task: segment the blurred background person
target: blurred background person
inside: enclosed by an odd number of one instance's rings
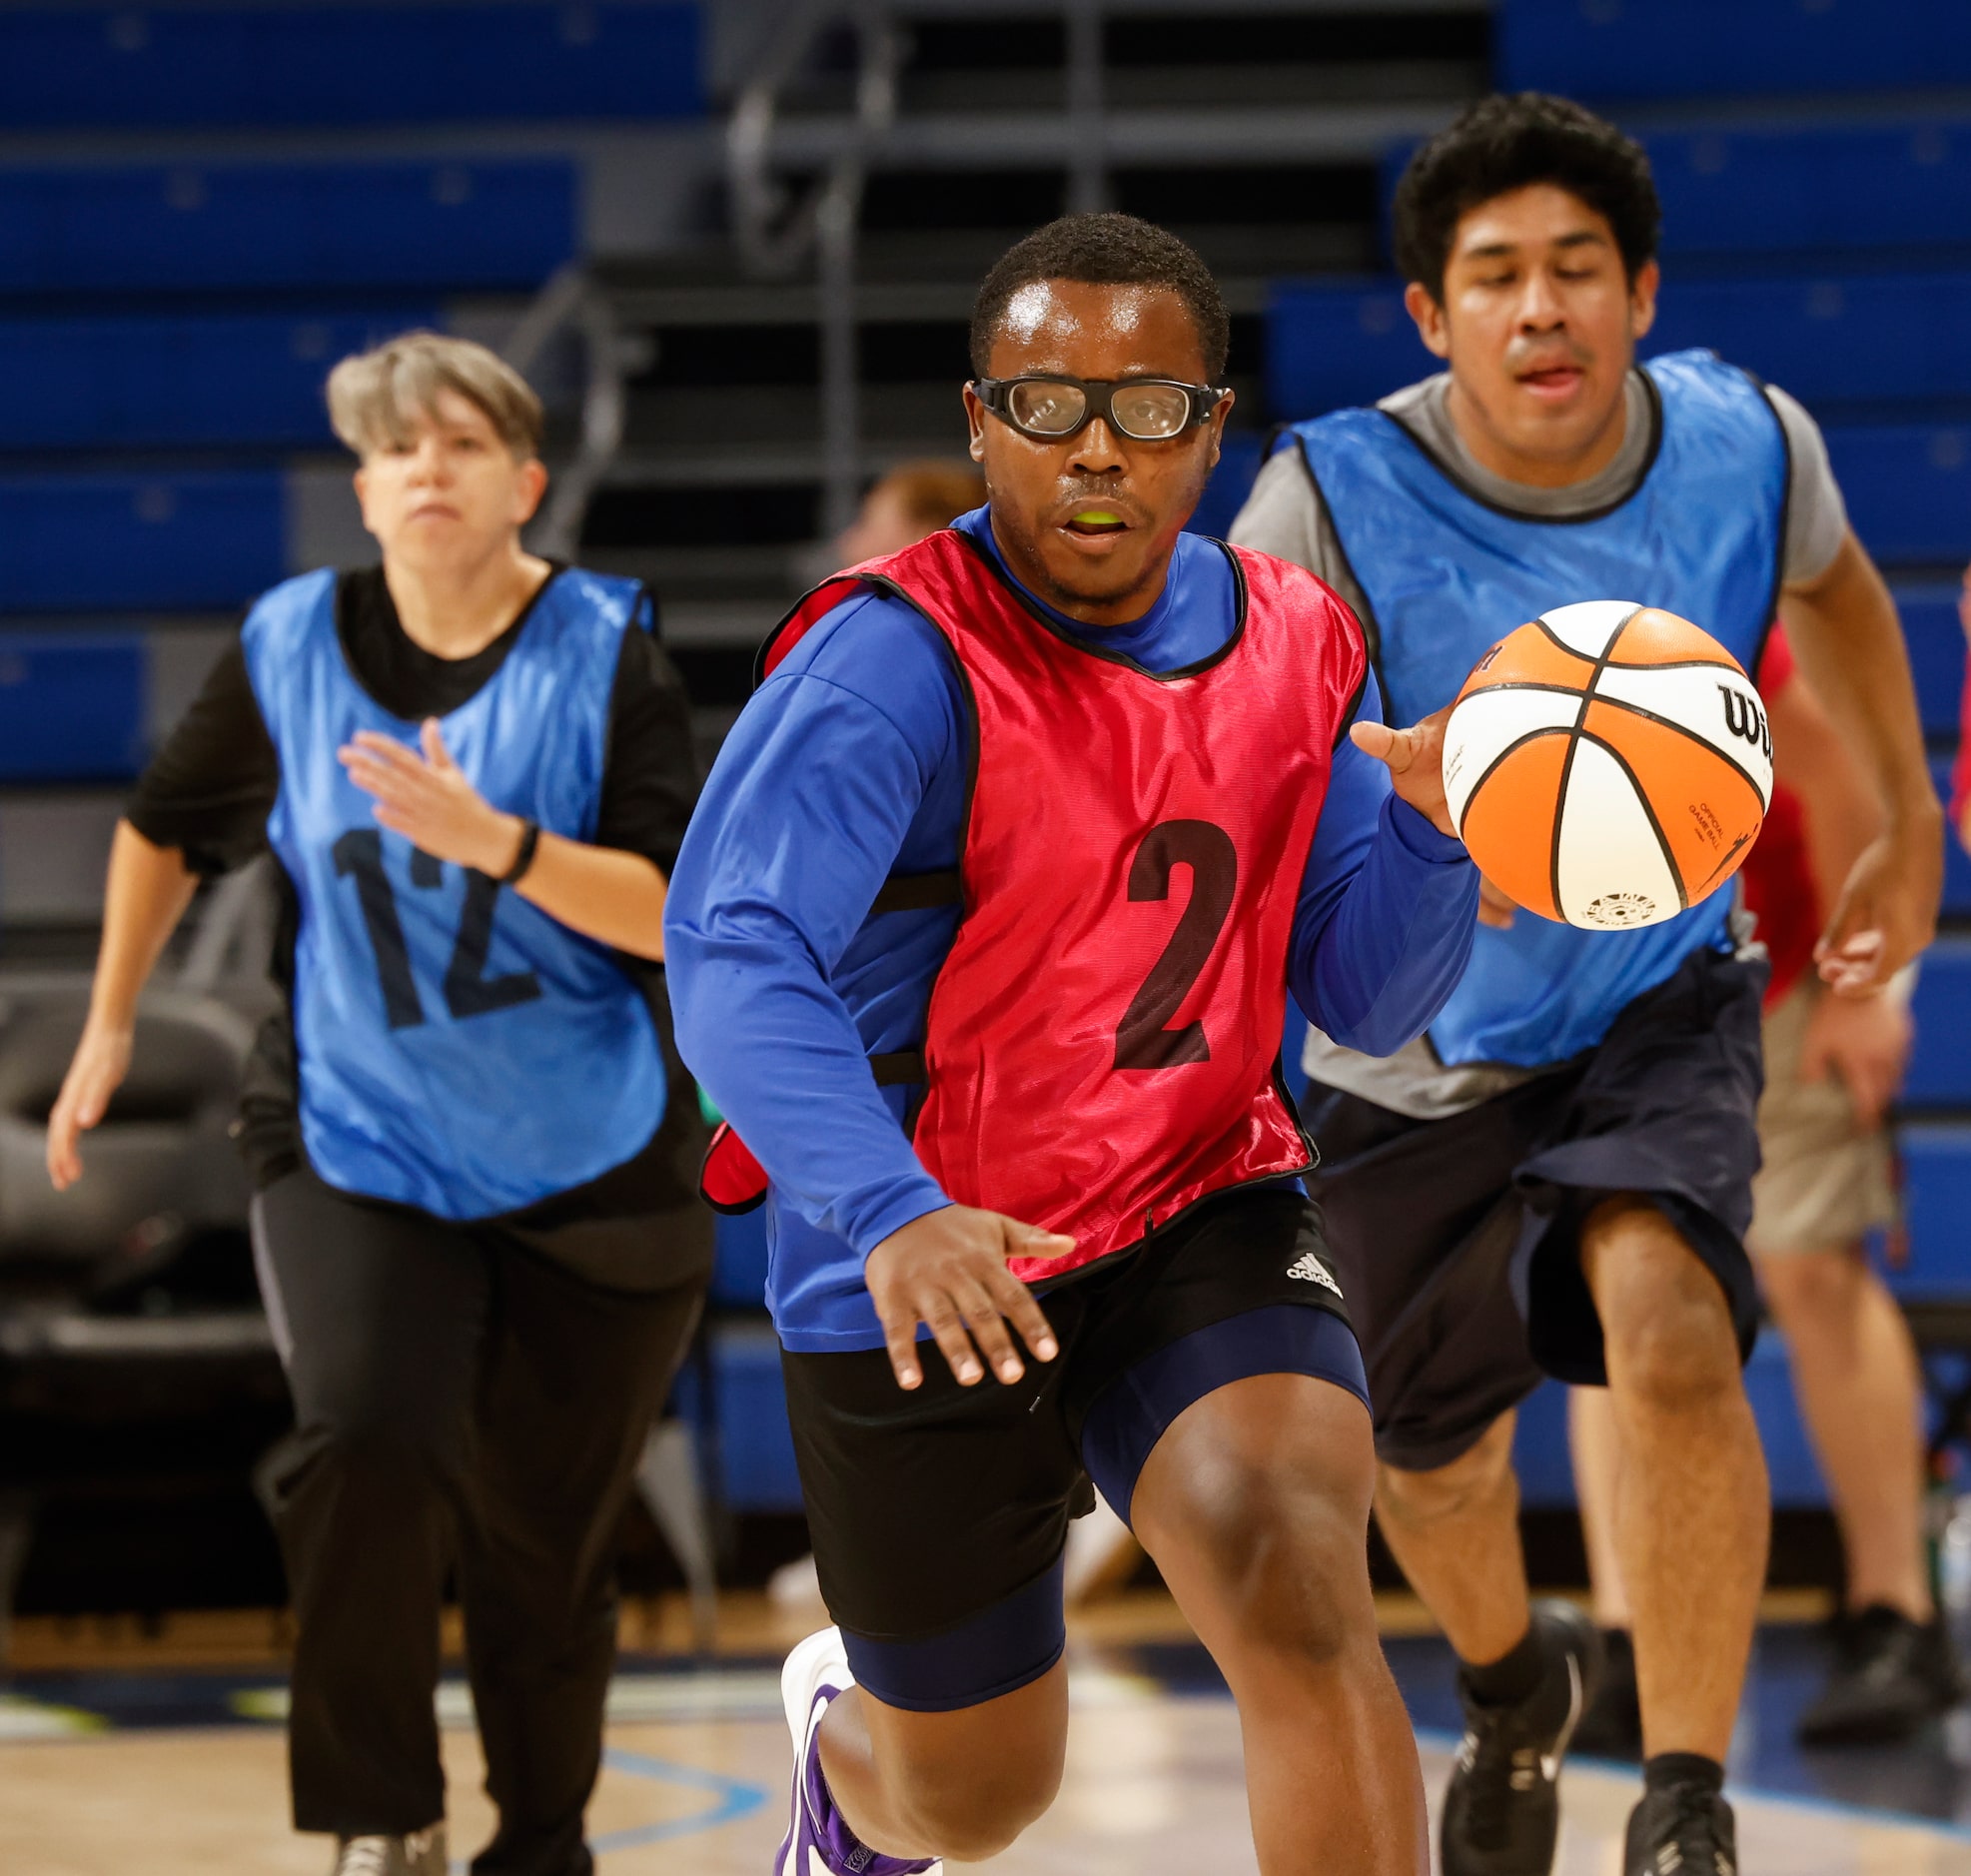
[[[1798,1403],[1838,1520],[1847,1577],[1830,1676],[1795,1722],[1802,1745],[1882,1743],[1903,1740],[1959,1697],[1958,1672],[1932,1597],[1922,1518],[1925,1471],[1921,1372],[1906,1320],[1866,1256],[1869,1237],[1896,1225],[1889,1119],[1912,1045],[1908,973],[1880,996],[1856,1000],[1829,994],[1814,971],[1814,948],[1839,885],[1880,827],[1880,809],[1794,662],[1782,626],[1774,630],[1758,671],[1774,748],[1775,790],[1764,828],[1742,870],[1746,906],[1772,961],[1763,1017],[1766,1083],[1757,1118],[1764,1165],[1754,1181],[1754,1216],[1747,1240],[1769,1316],[1785,1338]],[[1633,1757],[1641,1745],[1628,1605],[1614,1551],[1613,1507],[1620,1452],[1606,1391],[1574,1389],[1570,1402],[1571,1437],[1597,1617],[1609,1639],[1609,1673],[1575,1737],[1580,1750]]]
[[[82,1134],[100,1123],[130,1064],[137,998],[200,879],[273,849],[287,907],[275,972],[286,994],[251,1063],[239,1134],[253,1175],[255,1268],[295,1403],[296,1430],[264,1468],[297,1619],[289,1737],[295,1827],[337,1836],[341,1876],[444,1876],[446,1789],[435,1710],[443,1599],[455,1571],[497,1834],[474,1867],[505,1876],[579,1876],[615,1641],[614,1532],[635,1464],[700,1313],[712,1243],[691,1183],[703,1137],[656,971],[666,882],[696,791],[685,704],[642,586],[538,558],[519,539],[544,490],[538,400],[514,371],[473,342],[417,332],[337,367],[327,393],[382,566],[297,576],[266,593],[142,778],[114,842],[91,1014],[47,1127],[47,1170],[59,1190],[83,1177]]]
[[[984,479],[975,466],[962,459],[924,459],[900,464],[880,476],[867,490],[855,519],[834,542],[828,572],[900,550],[948,524],[958,516],[985,503]]]

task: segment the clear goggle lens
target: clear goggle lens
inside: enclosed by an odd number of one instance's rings
[[[1179,435],[1189,423],[1191,398],[1183,388],[1169,385],[1150,384],[1117,388],[1112,395],[1111,408],[1116,426],[1129,436],[1139,440],[1165,440]],[[1010,388],[1007,410],[1017,426],[1042,436],[1067,436],[1084,424],[1089,413],[1087,395],[1077,386],[1037,381],[1017,383]]]

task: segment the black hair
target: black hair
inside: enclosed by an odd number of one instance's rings
[[[1474,209],[1500,196],[1536,184],[1550,184],[1576,197],[1608,221],[1630,281],[1655,256],[1660,228],[1660,207],[1648,160],[1640,146],[1613,125],[1567,99],[1534,92],[1493,95],[1475,104],[1414,154],[1397,187],[1394,206],[1394,258],[1405,279],[1420,283],[1442,304],[1445,272],[1459,220]]]
[[[1181,298],[1195,323],[1209,381],[1222,382],[1229,348],[1229,318],[1218,285],[1197,252],[1174,234],[1140,218],[1116,212],[1074,214],[1053,221],[1016,243],[990,269],[977,292],[970,328],[970,357],[975,376],[988,376],[992,340],[1012,298],[1026,286],[1053,280],[1102,285],[1128,285],[1166,289]]]

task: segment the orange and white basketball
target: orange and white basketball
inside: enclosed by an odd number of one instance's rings
[[[1743,668],[1713,637],[1677,615],[1625,601],[1595,600],[1560,606],[1513,630],[1487,652],[1466,682],[1447,726],[1444,767],[1451,814],[1481,873],[1520,907],[1589,930],[1627,929],[1657,923],[1702,900],[1732,877],[1760,830],[1772,788],[1771,744],[1763,706]]]

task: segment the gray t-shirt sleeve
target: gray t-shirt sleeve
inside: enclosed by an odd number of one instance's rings
[[[1783,554],[1783,579],[1788,583],[1809,582],[1827,569],[1841,546],[1848,524],[1843,496],[1832,470],[1826,444],[1816,423],[1798,402],[1776,386],[1767,385],[1767,394],[1786,436],[1791,461],[1786,535]]]
[[[1315,573],[1339,594],[1365,624],[1373,629],[1366,598],[1354,576],[1297,446],[1289,444],[1263,464],[1251,493],[1227,533],[1229,541],[1291,561]]]

